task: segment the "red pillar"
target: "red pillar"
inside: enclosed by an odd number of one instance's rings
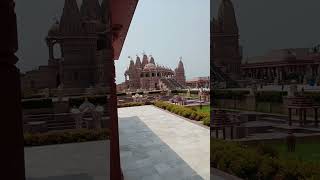
[[[111,172],[111,180],[118,180],[122,179],[122,178],[120,159],[119,137],[118,122],[117,103],[116,88],[115,80],[114,76],[115,68],[114,61],[112,61],[112,69],[113,79],[112,77],[111,81],[110,92],[111,90],[110,99],[110,107],[109,105],[110,110],[110,114],[111,132],[111,143],[110,141],[111,147],[111,166],[110,164]]]
[[[0,0],[0,19],[1,23],[0,34],[0,79],[1,85],[0,92],[1,106],[0,104],[1,126],[0,135],[1,149],[0,158],[2,166],[1,167],[1,178],[11,177],[8,179],[21,180],[25,180],[24,155],[23,126],[22,119],[21,97],[20,82],[20,73],[15,65],[18,60],[18,58],[14,55],[18,48],[17,35],[17,27],[16,16],[14,10],[14,4],[13,0]]]
[[[112,37],[110,34],[107,39],[107,47],[111,48],[109,53],[106,54],[111,55],[106,59],[107,63],[105,64],[107,85],[108,86],[110,87],[109,101],[109,105],[108,107],[110,119],[108,125],[111,131],[110,140],[110,158],[111,156],[110,163],[110,179],[113,180],[119,180],[123,179],[121,169],[120,156],[119,137],[118,122],[117,101],[115,75],[114,51],[112,48]]]

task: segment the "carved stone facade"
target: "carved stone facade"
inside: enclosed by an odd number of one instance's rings
[[[289,84],[293,80],[297,81],[300,84],[320,84],[320,53],[314,50],[306,48],[296,48],[294,49],[281,49],[273,50],[262,56],[259,56],[246,59],[246,61],[241,65],[242,77],[245,79],[249,79],[258,80],[261,82],[277,84]]]
[[[142,63],[139,56],[136,57],[136,63],[131,58],[130,64],[125,73],[125,82],[118,85],[118,90],[127,90],[131,91],[142,90],[150,90],[171,89],[183,89],[185,86],[185,72],[183,63],[181,58],[178,65],[174,72],[172,69],[156,64],[154,59],[152,56],[148,57],[145,53],[142,58]]]
[[[240,69],[242,57],[242,52],[241,48],[239,44],[239,33],[234,8],[231,0],[223,0],[220,5],[218,13],[217,19],[213,18],[212,25],[212,38],[211,42],[213,46],[211,56],[212,56],[214,65],[219,68],[224,74],[228,75],[231,79],[236,80],[240,78]]]
[[[242,86],[256,82],[267,84],[290,84],[291,80],[295,80],[300,84],[320,85],[320,44],[312,48],[293,48],[275,49],[268,52],[264,55],[242,59],[242,50],[239,44],[239,31],[235,14],[235,11],[231,0],[222,0],[218,11],[218,15],[216,19],[214,18],[211,23],[211,43],[214,47],[211,47],[211,56],[213,59],[213,63],[210,68],[213,72],[212,80],[227,82],[227,87],[236,86],[232,84],[242,84]]]
[[[32,89],[55,88],[61,84],[66,88],[85,88],[97,86],[101,87],[106,86],[105,73],[105,67],[106,60],[112,51],[110,51],[111,47],[106,47],[106,33],[109,26],[109,17],[106,17],[106,0],[100,5],[98,0],[84,0],[80,8],[75,1],[66,0],[64,6],[62,15],[60,21],[55,22],[49,30],[46,39],[47,45],[49,49],[49,55],[48,66],[42,66],[37,70],[30,71],[24,74],[22,78],[22,85],[24,89]],[[58,50],[60,50],[61,57],[55,57],[54,50]]]

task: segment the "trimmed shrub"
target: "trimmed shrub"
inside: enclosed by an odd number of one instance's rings
[[[210,117],[208,116],[204,118],[203,119],[203,124],[207,126],[210,126]]]
[[[48,108],[52,108],[53,106],[52,100],[50,99],[40,99],[38,100],[30,100],[22,101],[22,105],[23,109],[33,109]]]
[[[209,113],[201,112],[198,111],[191,108],[186,107],[178,105],[172,104],[166,102],[160,101],[158,101],[154,103],[154,105],[160,108],[167,110],[171,112],[189,119],[199,121],[203,121],[203,124],[209,126],[210,126],[210,117]]]
[[[129,103],[120,104],[119,103],[118,108],[128,107],[141,106],[145,105],[145,103],[135,102],[131,102]]]
[[[128,94],[124,93],[117,93],[117,96],[126,96]]]
[[[88,97],[88,101],[93,104],[96,105],[105,105],[107,102],[107,97],[105,96],[96,96],[94,97]],[[78,107],[85,101],[85,97],[80,97],[76,98],[70,98],[69,101],[71,107],[75,106]]]
[[[212,97],[214,98],[212,99],[240,99],[244,97],[246,95],[250,93],[251,92],[243,90],[239,91],[225,90],[215,90],[210,92]]]
[[[257,91],[256,98],[257,102],[265,102],[282,103],[283,101],[283,96],[286,96],[287,94],[287,92],[275,91],[259,91],[258,93]]]
[[[110,135],[110,130],[106,129],[88,130],[90,129],[78,129],[76,130],[70,130],[66,131],[52,132],[37,134],[32,134],[28,133],[24,134],[24,145],[27,146],[40,146],[44,145],[61,144],[67,143],[84,142],[91,141],[104,140],[109,139]]]
[[[211,141],[211,154],[210,156],[213,167],[234,175],[239,177],[243,179],[258,180],[264,180],[277,179],[281,180],[320,179],[320,166],[319,162],[314,163],[310,162],[305,162],[300,160],[290,159],[284,159],[276,156],[274,152],[268,147],[264,145],[260,145],[256,148],[248,147],[236,142],[225,141],[212,138]]]

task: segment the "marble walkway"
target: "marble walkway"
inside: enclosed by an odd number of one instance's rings
[[[26,180],[106,180],[110,179],[110,141],[95,141],[93,142],[76,143],[68,144],[54,145],[35,147],[29,147],[25,148],[25,164]]]
[[[208,129],[187,121],[180,117],[169,113],[153,106],[141,106],[137,107],[122,108],[118,109],[119,117],[119,132],[120,138],[121,160],[122,169],[124,174],[125,180],[161,180],[165,179],[186,180],[210,180],[210,133]]]

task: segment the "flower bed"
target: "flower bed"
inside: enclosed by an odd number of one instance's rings
[[[262,145],[258,146],[255,148],[249,148],[245,146],[238,143],[214,139],[211,139],[211,164],[213,167],[234,175],[244,179],[257,180],[267,180],[271,179],[284,180],[315,179],[320,179],[320,165],[317,161],[317,163],[306,162],[301,160],[287,159],[279,157],[276,151],[269,147]]]
[[[154,105],[160,108],[167,110],[171,112],[179,115],[189,119],[199,121],[203,121],[203,124],[209,126],[210,126],[210,117],[209,113],[201,112],[198,111],[190,108],[178,105],[172,104],[166,102],[160,101],[158,101],[154,103]]]
[[[37,134],[32,134],[28,133],[24,134],[24,144],[26,147],[31,146],[40,146],[45,145],[62,144],[67,143],[84,142],[91,141],[104,140],[109,139],[110,133],[111,132],[107,129],[91,130],[85,129],[80,129],[76,130],[72,130],[56,132],[52,132]]]

